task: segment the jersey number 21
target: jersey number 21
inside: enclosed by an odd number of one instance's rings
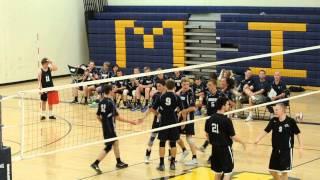
[[[214,123],[212,123],[212,133],[220,134],[219,133],[219,128],[218,124]]]

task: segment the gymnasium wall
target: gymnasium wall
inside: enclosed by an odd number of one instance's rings
[[[85,26],[83,3],[78,0],[45,0],[26,0],[24,1],[0,0],[0,20],[1,24],[0,33],[0,84],[26,80],[35,79],[37,75],[38,67],[37,47],[40,46],[40,57],[49,57],[59,66],[59,70],[53,75],[61,75],[68,74],[67,64],[81,64],[88,61],[88,51],[87,38]],[[37,34],[39,34],[39,42],[37,42]]]
[[[155,1],[145,0],[109,0],[107,4],[114,6],[114,5],[125,6],[259,6],[266,7],[264,6],[274,7],[320,7],[320,1],[318,0],[309,0],[305,1],[297,0],[246,0],[159,0]]]
[[[114,64],[118,64],[123,68],[127,68],[149,66],[153,68],[160,67],[169,68],[175,66],[184,66],[186,61],[185,40],[186,27],[191,14],[218,13],[219,19],[214,25],[216,36],[216,44],[222,47],[234,47],[236,51],[216,51],[216,60],[218,61],[227,59],[280,51],[311,46],[320,45],[320,8],[280,7],[246,7],[234,6],[232,7],[220,6],[209,7],[203,6],[106,6],[103,13],[96,13],[95,17],[88,22],[88,30],[90,57],[100,65],[105,61],[109,61]],[[218,71],[222,68],[231,69],[240,74],[242,74],[246,68],[251,68],[256,75],[260,69],[265,69],[268,75],[272,76],[275,71],[280,71],[285,80],[289,84],[320,86],[320,64],[320,50],[305,52],[245,62],[230,64],[216,67]]]

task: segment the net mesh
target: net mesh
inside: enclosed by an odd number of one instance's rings
[[[42,114],[41,109],[40,93],[38,89],[22,91],[16,97],[3,101],[3,109],[9,109],[14,105],[15,117],[9,117],[5,112],[4,119],[20,119],[15,122],[15,131],[20,133],[10,133],[9,127],[4,129],[4,139],[19,142],[20,151],[16,153],[25,158],[39,156],[44,154],[48,154],[74,148],[78,148],[103,142],[102,127],[96,116],[97,106],[96,100],[102,97],[95,90],[88,98],[89,105],[84,105],[86,87],[98,87],[102,84],[109,83],[116,84],[120,81],[129,81],[133,79],[143,79],[143,77],[155,76],[162,74],[166,77],[174,77],[173,72],[180,71],[187,77],[193,79],[197,76],[203,76],[202,82],[209,78],[211,73],[201,73],[201,69],[227,63],[230,65],[243,61],[259,61],[259,58],[269,57],[271,55],[284,54],[288,52],[280,52],[271,54],[265,54],[253,57],[241,58],[197,65],[179,68],[163,70],[99,80],[73,84],[69,84],[41,90],[41,94],[47,91],[58,91],[60,103],[53,106],[53,114],[57,120],[48,120],[49,112],[46,110],[46,120],[39,120]],[[317,111],[308,104],[310,99],[319,98],[319,91],[308,91],[303,94],[291,94],[290,107],[289,111],[292,117],[302,111],[309,112],[304,114],[304,122],[311,123],[315,123],[314,116],[308,115],[310,111]],[[134,125],[117,121],[116,126],[116,130],[118,138],[123,138],[136,135],[146,134],[152,131],[153,116],[151,114],[142,124]],[[137,109],[133,111],[132,106],[126,107],[122,98],[118,97],[117,102],[119,113],[127,119],[137,119],[143,116],[143,112]],[[269,119],[269,114],[266,109],[266,105],[263,104],[256,107],[250,107],[254,110],[255,119]],[[197,130],[203,129],[205,117],[205,107],[202,111],[203,116],[195,116],[195,125]],[[231,114],[246,115],[245,105],[237,109],[234,108]],[[128,95],[128,102],[134,106],[137,102],[137,96],[132,96]],[[146,104],[146,94],[141,95],[141,105]],[[78,93],[78,103],[72,103],[76,90]],[[196,137],[204,134],[196,132]],[[296,108],[298,103],[301,108]],[[176,85],[180,84],[177,80]],[[124,93],[120,92],[119,96]],[[319,48],[311,48],[311,50]],[[182,125],[178,123],[176,126]],[[198,98],[197,103],[200,103]]]

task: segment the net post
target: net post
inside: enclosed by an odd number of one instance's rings
[[[2,131],[3,126],[2,123],[2,95],[0,95],[0,152],[3,148],[3,144]]]
[[[25,136],[25,129],[24,125],[25,119],[25,114],[24,97],[24,93],[20,92],[19,93],[18,92],[19,96],[20,101],[19,99],[20,111],[20,145],[21,143],[20,150],[20,157],[22,160],[24,156],[25,140],[24,142]]]
[[[3,146],[3,140],[2,131],[3,127],[2,120],[2,95],[0,95],[0,179],[7,180],[12,180],[12,165],[11,152],[11,148],[6,146]]]

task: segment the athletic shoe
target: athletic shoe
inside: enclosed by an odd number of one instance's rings
[[[41,115],[40,120],[42,120],[42,121],[46,119],[46,116],[42,116]]]
[[[129,110],[130,109],[134,106],[129,102],[128,101],[126,106]]]
[[[201,116],[201,114],[202,116],[201,111],[197,110],[195,113],[195,116]]]
[[[149,164],[150,162],[150,156],[145,156],[145,161],[144,159],[145,164]]]
[[[245,120],[245,122],[248,122],[253,120],[252,116],[250,114]]]
[[[207,164],[211,164],[211,156],[210,156],[207,161]]]
[[[143,106],[145,107],[141,108],[141,112],[143,112],[143,113],[147,111],[148,110],[148,106]]]
[[[91,168],[95,170],[97,173],[98,174],[102,174],[102,172],[98,165],[94,163],[92,165],[91,163]]]
[[[198,148],[199,150],[200,151],[204,153],[206,149],[204,146],[200,146],[202,147]]]
[[[137,108],[134,106],[132,106],[131,109],[131,111],[136,111]]]
[[[141,105],[137,105],[136,108],[136,110],[141,110],[142,108],[142,106]]]
[[[129,165],[123,162],[120,162],[116,164],[116,167],[120,169],[127,168],[128,166]]]
[[[184,163],[186,166],[194,166],[198,165],[198,163],[197,159],[193,158],[192,160]]]
[[[56,117],[52,115],[53,116],[49,116],[49,119],[52,120],[56,120]]]
[[[182,154],[180,158],[179,162],[181,162],[189,155],[189,151],[185,150]]]
[[[157,170],[162,171],[166,170],[165,169],[165,165],[164,164],[160,164],[157,168]]]
[[[170,170],[176,170],[175,163],[170,163]]]
[[[79,103],[78,102],[77,100],[74,100],[70,103],[75,104]]]

